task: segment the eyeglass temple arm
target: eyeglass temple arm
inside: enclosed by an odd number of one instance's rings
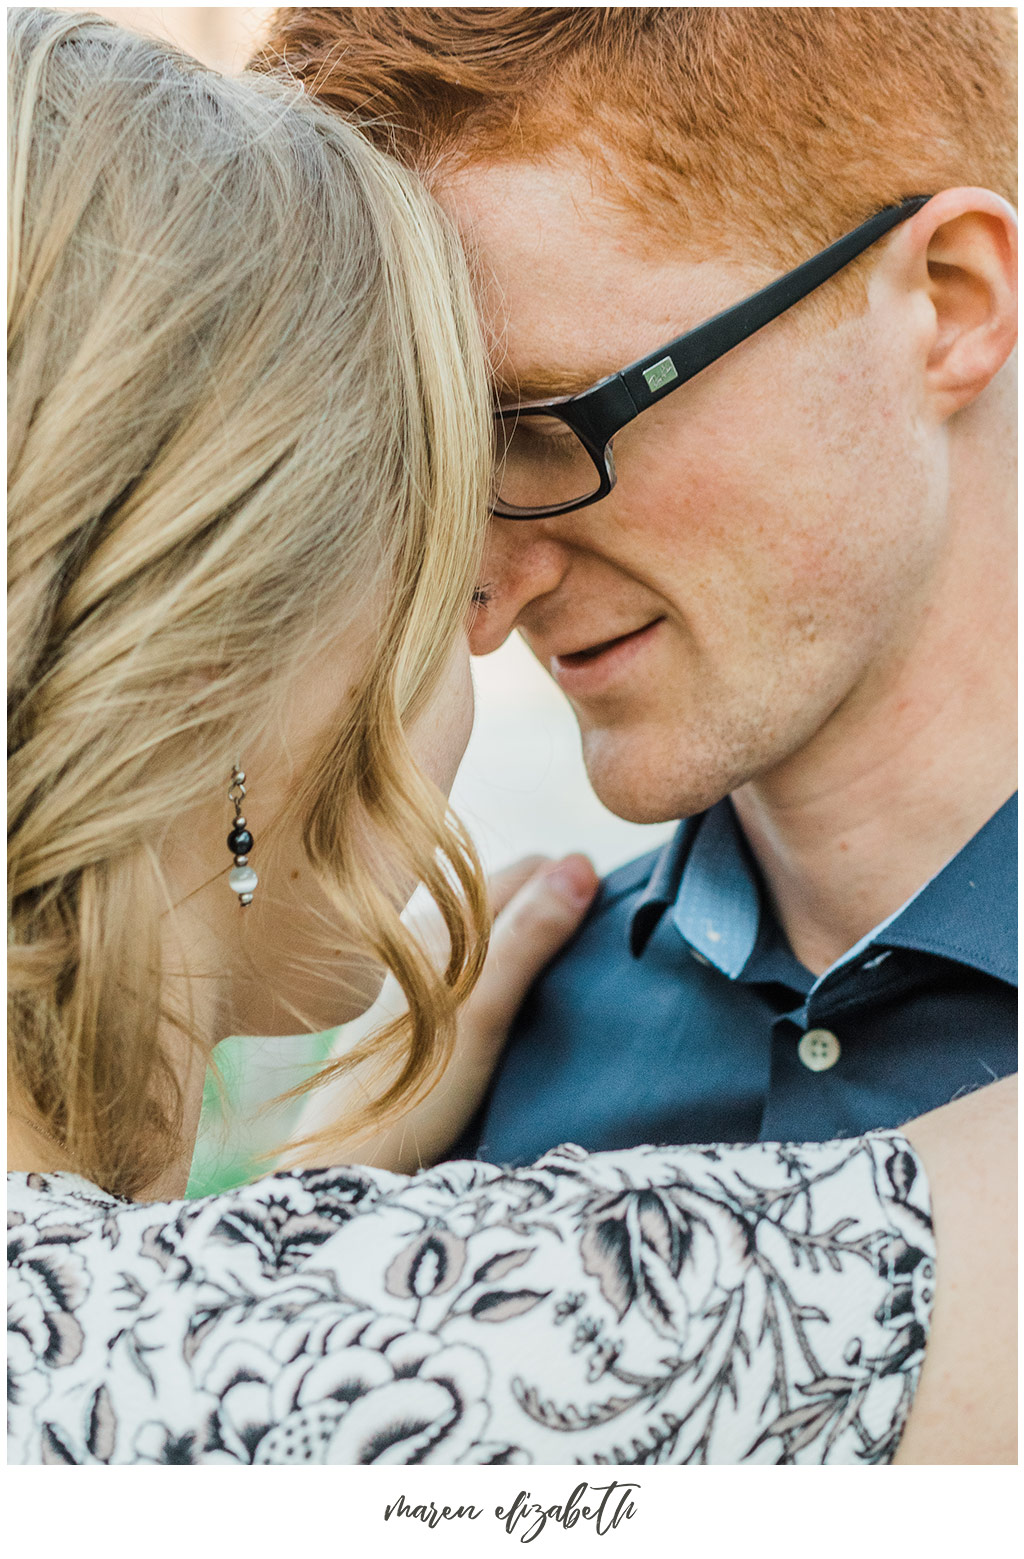
[[[913,216],[931,197],[923,194],[883,210],[815,256],[741,302],[730,307],[666,347],[620,371],[619,375],[639,412],[685,382],[817,288],[894,227]]]

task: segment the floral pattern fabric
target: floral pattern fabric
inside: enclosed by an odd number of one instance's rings
[[[129,1204],[65,1173],[9,1175],[9,1460],[34,1463],[705,1463],[888,1462],[896,1449],[919,1375],[932,1303],[934,1255],[926,1182],[910,1146],[895,1133],[825,1144],[636,1149],[590,1155],[565,1145],[523,1170],[460,1161],[408,1177],[356,1167],[274,1174],[230,1193],[182,1203]]]

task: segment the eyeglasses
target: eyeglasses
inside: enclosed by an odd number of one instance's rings
[[[616,432],[809,294],[901,222],[911,218],[931,197],[922,194],[881,211],[816,255],[747,298],[578,394],[496,409],[496,469],[492,512],[503,519],[526,520],[565,513],[593,504],[609,493],[617,480],[611,443]]]

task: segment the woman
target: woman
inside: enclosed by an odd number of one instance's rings
[[[507,1011],[532,972],[580,920],[595,884],[578,858],[534,873],[507,911],[516,935],[455,1024],[482,966],[487,904],[472,849],[443,804],[472,720],[464,638],[486,508],[488,411],[480,350],[458,249],[414,181],[298,93],[265,81],[226,82],[170,51],[92,19],[22,10],[11,27],[10,885],[12,930],[9,1119],[11,1459],[30,1462],[889,1461],[900,1443],[915,1459],[995,1459],[1008,1453],[998,1397],[983,1428],[970,1414],[995,1380],[1009,1278],[1002,1246],[971,1235],[979,1197],[996,1203],[1011,1150],[1005,1089],[893,1132],[837,1144],[553,1153],[523,1172],[459,1163],[405,1178],[385,1170],[304,1167],[189,1204],[182,1197],[209,1050],[223,1035],[328,1027],[367,1009],[387,968],[404,993],[408,1013],[350,1057],[367,1106],[303,1148],[305,1166],[338,1163],[338,1142],[401,1132],[443,1148],[479,1095]],[[417,881],[432,892],[446,929],[442,974],[398,917]],[[946,1273],[923,1388],[911,1413],[934,1296],[928,1170]],[[952,1394],[966,1439],[950,1441],[943,1392]],[[987,1305],[986,1341],[969,1323]]]

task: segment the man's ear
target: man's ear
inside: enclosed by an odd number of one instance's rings
[[[978,188],[955,188],[936,194],[908,225],[907,244],[912,250],[916,284],[928,295],[932,318],[925,365],[926,385],[944,418],[973,402],[1000,369],[1016,344],[1016,284],[1017,222],[1012,206],[993,192]]]

